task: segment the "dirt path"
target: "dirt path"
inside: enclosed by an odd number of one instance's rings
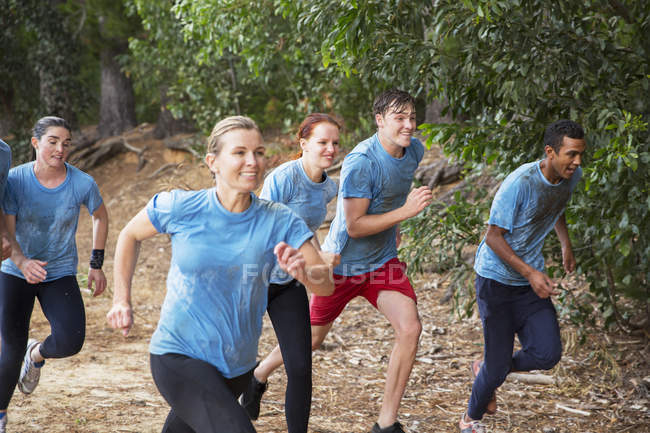
[[[108,327],[104,316],[111,306],[111,293],[95,298],[84,292],[87,317],[87,339],[82,352],[72,358],[48,361],[39,386],[33,395],[26,397],[16,391],[10,404],[8,432],[159,432],[169,409],[153,385],[148,363],[148,341],[155,327],[164,294],[164,284],[169,258],[169,240],[162,235],[144,243],[134,280],[135,326],[127,339]],[[649,344],[647,338],[600,334],[590,336],[584,346],[576,345],[576,330],[564,322],[563,335],[566,350],[562,361],[551,373],[557,380],[557,385],[529,385],[508,381],[498,393],[499,413],[486,419],[487,426],[494,432],[596,432],[635,433],[650,432],[650,377]],[[335,324],[322,349],[314,353],[314,388],[310,431],[321,433],[367,432],[376,420],[393,334],[385,319],[364,301],[357,299],[350,304]],[[450,306],[438,303],[445,290],[439,275],[425,275],[414,280],[424,329],[416,362],[400,413],[400,421],[412,432],[456,432],[457,420],[464,409],[471,386],[467,365],[482,352],[481,325],[477,318],[458,322],[450,313]],[[110,283],[112,279],[112,255],[118,232],[155,192],[173,186],[185,185],[195,188],[210,186],[211,180],[208,171],[198,163],[189,161],[154,178],[148,178],[156,169],[182,155],[164,153],[160,142],[140,140],[135,137],[128,139],[135,146],[149,145],[147,166],[139,173],[135,173],[136,161],[125,155],[110,161],[92,172],[99,185],[111,217],[110,237],[105,268]],[[285,376],[279,372],[271,376],[269,390],[265,395],[260,418],[255,424],[259,432],[286,432],[283,408]],[[85,265],[90,247],[90,218],[82,214],[79,230],[80,275],[87,271]],[[41,339],[49,334],[49,326],[37,306],[32,320],[31,335]],[[267,318],[259,352],[265,355],[276,343]],[[580,410],[583,414],[570,412],[563,408]]]

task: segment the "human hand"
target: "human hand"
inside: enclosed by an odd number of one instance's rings
[[[93,281],[94,283],[94,287],[93,296],[98,296],[103,293],[107,285],[107,281],[105,275],[101,269],[96,269],[90,268],[88,274],[88,289],[91,290],[93,289]]]
[[[406,201],[402,208],[406,213],[408,218],[415,216],[431,203],[432,199],[432,193],[430,189],[426,186],[422,186],[412,190],[407,197]]]
[[[119,303],[114,303],[111,309],[107,314],[107,320],[111,327],[115,329],[121,329],[124,337],[127,336],[133,324],[133,312],[130,303],[117,302]]]
[[[33,259],[24,259],[17,265],[20,270],[28,283],[33,284],[39,283],[45,280],[47,276],[47,272],[45,269],[47,262],[39,260]]]
[[[563,262],[563,266],[566,273],[572,273],[575,269],[576,265],[576,261],[573,252],[571,248],[562,249]]]
[[[546,274],[535,270],[528,279],[534,291],[540,298],[544,299],[549,297],[552,295],[556,295],[560,292],[555,291],[559,286],[551,280]]]
[[[11,244],[7,238],[3,237],[2,238],[2,257],[1,259],[2,261],[11,256],[12,249]]]
[[[277,257],[278,265],[286,272],[294,278],[300,281],[304,281],[305,267],[305,260],[302,254],[297,249],[293,248],[284,242],[279,242],[274,249],[274,253]]]

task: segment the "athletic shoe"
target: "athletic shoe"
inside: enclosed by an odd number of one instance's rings
[[[23,364],[17,386],[21,392],[25,394],[31,394],[39,383],[41,368],[36,366],[31,357],[31,350],[40,342],[31,338],[28,342]]]
[[[251,420],[257,420],[259,416],[261,399],[265,391],[267,390],[268,382],[264,383],[259,382],[253,375],[249,384],[245,391],[242,394],[239,401],[241,406],[245,409]]]
[[[486,407],[486,414],[492,415],[496,413],[497,409],[496,391],[491,397]],[[481,360],[474,360],[470,366],[471,375],[473,380],[475,380],[478,374],[483,363]]]
[[[5,412],[4,418],[3,416],[0,420],[0,433],[6,433],[7,415]]]
[[[382,429],[377,423],[375,423],[371,431],[371,433],[405,433],[405,432],[402,427],[402,426],[399,422],[395,422],[395,423],[388,427]]]
[[[486,427],[478,421],[473,420],[468,423],[464,421],[465,417],[465,412],[461,417],[459,423],[459,427],[460,433],[487,433]]]

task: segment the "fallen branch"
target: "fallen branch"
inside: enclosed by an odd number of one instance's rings
[[[144,152],[149,148],[146,146],[142,148],[138,148],[129,144],[126,139],[122,137],[122,143],[125,149],[132,152],[136,153],[138,156],[138,165],[135,172],[139,172],[143,168],[146,163],[146,159],[144,157]]]
[[[173,163],[168,163],[163,165],[156,170],[151,174],[148,176],[148,180],[154,178],[158,175],[164,171],[168,170],[170,168],[177,168],[179,164]]]
[[[173,142],[164,142],[165,146],[169,149],[188,152],[198,159],[201,160],[203,159],[201,155],[189,145],[181,144]]]
[[[591,413],[586,411],[581,410],[572,408],[556,403],[556,408],[564,410],[568,412],[585,416],[591,416]]]
[[[508,374],[509,379],[531,384],[555,385],[556,381],[554,377],[542,374],[513,373]]]
[[[146,162],[144,158],[144,153],[148,147],[138,148],[129,144],[123,136],[116,136],[93,143],[92,146],[87,147],[79,152],[71,162],[75,166],[84,171],[91,169],[118,154],[125,151],[131,151],[138,155],[139,162],[136,171],[140,170]]]

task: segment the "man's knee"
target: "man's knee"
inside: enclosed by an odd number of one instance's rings
[[[395,329],[396,339],[400,341],[412,344],[417,345],[420,336],[422,331],[422,326],[420,320],[417,318],[414,319],[398,323]]]
[[[562,355],[562,348],[561,343],[559,340],[558,342],[539,355],[537,357],[539,364],[539,369],[545,370],[549,370],[559,363]]]
[[[311,339],[311,349],[312,351],[316,350],[320,348],[328,332],[317,332],[319,333],[312,332]]]

